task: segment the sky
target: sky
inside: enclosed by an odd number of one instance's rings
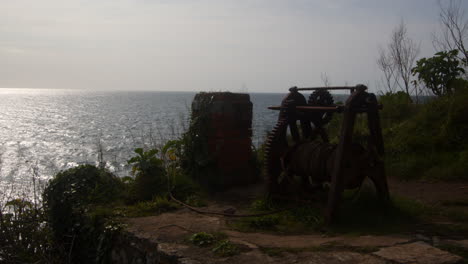
[[[379,90],[380,73],[376,64],[379,47],[387,45],[392,31],[403,19],[407,25],[409,36],[421,46],[420,58],[434,55],[431,36],[438,28],[438,6],[435,0],[189,0],[0,0],[0,87],[21,88],[109,89],[122,90],[266,92],[284,92],[291,86],[307,87],[323,85],[321,76],[327,75],[331,85],[344,85],[367,84],[372,91]],[[468,11],[468,1],[463,1],[463,8]]]

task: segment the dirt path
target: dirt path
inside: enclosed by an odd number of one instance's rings
[[[433,247],[430,242],[423,242],[417,237],[405,235],[368,236],[326,236],[321,234],[303,235],[279,235],[263,233],[247,233],[230,230],[226,224],[226,219],[222,217],[203,215],[185,209],[171,213],[167,213],[157,216],[128,219],[128,233],[144,242],[146,250],[151,243],[155,245],[153,248],[165,259],[170,259],[174,261],[169,263],[190,263],[194,264],[203,263],[229,263],[233,264],[260,263],[330,263],[334,264],[349,263],[385,264],[396,263],[423,263],[442,264],[459,263],[460,257]],[[222,232],[230,242],[236,244],[241,251],[231,257],[221,257],[214,254],[210,246],[204,247],[196,247],[188,242],[187,238],[194,234],[201,232],[213,233]]]
[[[468,182],[446,182],[424,181],[403,181],[393,178],[389,178],[389,186],[390,192],[399,195],[418,200],[425,203],[432,204],[439,204],[446,201],[464,201],[468,202]]]
[[[461,263],[462,259],[458,256],[436,248],[442,245],[465,247],[468,253],[468,242],[467,238],[455,241],[439,237],[426,237],[419,234],[396,234],[381,236],[366,235],[362,236],[336,235],[331,236],[320,233],[314,233],[306,235],[284,235],[260,232],[249,233],[232,230],[226,223],[227,219],[221,216],[198,214],[187,209],[182,209],[177,211],[156,216],[128,219],[128,225],[127,230],[130,235],[157,245],[158,253],[171,261],[166,263],[231,263],[235,264],[258,263],[364,263],[372,264],[395,263],[428,263],[439,264]],[[440,183],[419,181],[407,182],[390,179],[389,186],[392,194],[418,200],[424,203],[439,206],[449,201],[465,208],[464,202],[468,201],[468,183]],[[237,208],[237,214],[255,199],[261,197],[263,186],[258,185],[232,190],[215,197],[216,202],[210,202],[209,206],[203,209],[221,212],[229,208]],[[230,242],[236,244],[241,251],[230,257],[220,257],[214,254],[211,247],[197,247],[188,242],[189,237],[197,232],[218,233],[223,233]]]

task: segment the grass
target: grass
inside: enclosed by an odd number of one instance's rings
[[[244,232],[267,231],[292,234],[297,233],[301,234],[320,231],[324,231],[329,233],[352,234],[386,234],[396,232],[407,232],[412,230],[414,226],[418,221],[419,215],[424,214],[430,209],[421,204],[410,200],[397,197],[393,199],[393,205],[386,207],[377,199],[375,194],[362,189],[358,196],[353,198],[354,192],[347,191],[344,195],[343,202],[340,207],[336,220],[331,226],[325,227],[322,209],[326,201],[313,202],[295,207],[290,210],[267,216],[230,220],[231,227]],[[275,204],[270,201],[262,201],[256,200],[251,208],[251,213],[258,213],[276,209],[290,207],[291,203],[283,202],[279,202]]]
[[[221,257],[227,257],[239,254],[241,252],[240,251],[239,247],[228,240],[222,240],[218,242],[212,250],[215,254]]]
[[[191,243],[197,246],[202,247],[212,245],[216,240],[215,241],[215,236],[212,234],[204,232],[200,232],[192,235],[189,240]]]
[[[333,223],[325,227],[322,209],[326,201],[320,201],[295,207],[290,210],[266,216],[235,219],[228,220],[228,225],[232,228],[242,232],[267,232],[281,234],[303,234],[320,232],[332,235],[338,234],[345,235],[382,235],[399,233],[400,234],[411,234],[415,232],[437,235],[445,235],[468,234],[468,212],[453,207],[439,206],[429,206],[407,198],[396,196],[391,197],[391,203],[385,207],[372,190],[363,186],[362,190],[356,195],[356,191],[345,191],[342,202]],[[282,208],[292,207],[293,203],[260,199],[253,202],[249,213],[262,213]],[[449,224],[439,223],[441,218],[446,219]]]
[[[239,254],[241,250],[240,250],[239,246],[233,243],[227,239],[228,237],[227,235],[221,232],[211,233],[201,232],[197,232],[199,233],[192,234],[188,240],[190,242],[195,245],[199,247],[211,247],[212,252],[216,255],[222,257],[227,257]]]
[[[184,202],[189,205],[191,206],[198,207],[202,207],[207,205],[206,199],[204,198],[200,195],[188,195],[190,196],[186,197]]]
[[[280,219],[278,215],[266,215],[268,216],[254,217],[247,220],[250,227],[254,229],[267,230],[272,230],[276,228],[274,227],[280,223]]]
[[[320,211],[311,204],[306,204],[298,206],[294,206],[294,203],[289,201],[282,201],[278,200],[274,201],[270,199],[262,198],[253,201],[249,209],[249,213],[255,214],[260,213],[265,213],[285,208],[290,208],[292,209],[264,216],[233,219],[228,220],[228,225],[232,228],[239,231],[246,232],[268,231],[278,233],[284,233],[291,234],[315,231],[315,229],[319,227],[322,222]]]
[[[369,234],[382,235],[392,233],[403,233],[412,231],[417,223],[421,221],[421,216],[429,213],[430,209],[418,202],[403,198],[394,196],[390,205],[383,205],[376,195],[368,190],[363,190],[353,199],[350,191],[345,192],[343,202],[333,224],[330,228],[331,232],[352,234],[354,235]]]
[[[157,197],[150,201],[139,202],[133,205],[117,207],[115,210],[119,212],[119,215],[127,217],[142,217],[147,216],[158,215],[162,213],[171,211],[181,208],[177,204],[163,197]]]

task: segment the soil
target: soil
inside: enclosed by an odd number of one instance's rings
[[[422,180],[418,181],[404,181],[392,178],[390,178],[388,182],[390,191],[391,193],[420,201],[426,204],[433,205],[439,205],[444,202],[457,201],[464,201],[468,203],[468,182],[449,182],[427,181]]]
[[[468,252],[468,238],[431,237],[415,232],[411,234],[371,235],[350,236],[346,235],[331,235],[318,232],[304,235],[290,235],[256,231],[248,233],[234,230],[227,224],[228,218],[222,216],[199,214],[184,208],[177,211],[155,216],[127,219],[128,226],[127,231],[137,237],[147,239],[159,244],[158,250],[181,261],[175,263],[331,263],[459,263],[464,260],[458,256],[436,248],[442,244],[462,248]],[[449,183],[421,181],[402,181],[395,179],[389,179],[389,186],[391,194],[405,197],[417,200],[427,205],[450,206],[465,211],[468,207],[468,183]],[[259,198],[263,192],[261,184],[228,191],[218,195],[203,210],[222,212],[227,210],[236,214],[242,214],[250,203],[255,199]],[[187,241],[193,233],[204,232],[212,233],[221,232],[226,235],[228,240],[239,246],[240,253],[230,257],[220,257],[215,255],[210,248],[198,248]]]

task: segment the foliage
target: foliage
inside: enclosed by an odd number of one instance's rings
[[[132,173],[136,176],[132,187],[131,196],[137,201],[146,201],[150,200],[155,196],[167,193],[168,189],[168,181],[166,175],[166,171],[163,165],[163,160],[157,157],[158,150],[156,149],[145,151],[141,148],[137,148],[134,152],[138,155],[132,158],[127,162],[132,165]]]
[[[104,225],[102,230],[98,238],[98,242],[96,258],[96,263],[112,263],[110,253],[114,244],[114,239],[119,235],[121,231],[125,226],[125,225],[113,219],[109,219]]]
[[[167,195],[169,190],[182,199],[195,204],[202,204],[198,186],[182,172],[178,164],[178,158],[172,150],[172,143],[166,145],[160,158],[157,150],[144,151],[140,149],[135,150],[137,155],[128,161],[133,165],[132,171],[135,177],[127,177],[120,179],[103,169],[88,165],[81,166],[58,173],[49,183],[43,193],[44,208],[39,204],[33,204],[29,201],[18,199],[10,201],[5,205],[11,210],[6,213],[0,212],[0,233],[2,237],[0,241],[0,258],[13,262],[33,262],[42,261],[46,263],[89,263],[94,262],[105,263],[109,262],[108,252],[111,248],[113,239],[119,232],[122,226],[115,218],[119,216],[138,216],[158,214],[180,208],[174,202],[170,201]],[[132,205],[123,206],[123,202],[138,202]]]
[[[303,223],[308,226],[319,226],[323,224],[324,220],[322,216],[322,212],[315,207],[305,205],[303,206],[297,207],[291,210],[289,213],[294,220]]]
[[[265,149],[266,145],[265,142],[256,148],[252,146],[252,156],[250,160],[251,165],[254,169],[254,179],[252,179],[253,182],[257,182],[263,178],[264,177],[263,173],[265,170],[264,166],[265,164]]]
[[[196,183],[192,177],[189,177],[187,171],[183,169],[181,164],[183,159],[182,155],[183,139],[173,140],[169,141],[163,146],[162,151],[162,159],[164,163],[167,173],[169,183],[169,187],[171,192],[173,196],[190,204],[195,206],[203,203],[201,196],[200,197],[201,190],[200,186]]]
[[[453,82],[454,91],[450,96],[434,97],[422,104],[413,104],[410,97],[405,92],[389,93],[380,96],[379,100],[384,109],[380,112],[382,129],[385,146],[386,167],[389,175],[404,178],[425,178],[445,180],[468,180],[468,161],[468,140],[467,136],[468,132],[468,82],[464,80],[459,79]],[[355,123],[353,141],[366,146],[368,132],[366,115],[358,115]],[[327,127],[331,143],[338,143],[342,121],[342,115],[335,115]]]
[[[280,221],[279,217],[275,215],[269,215],[265,216],[257,217],[252,218],[249,222],[250,227],[255,229],[266,230],[274,229],[274,228]]]
[[[354,125],[353,141],[364,145],[367,144],[367,139],[369,135],[368,125],[366,116],[362,115],[357,115]],[[328,125],[327,124],[327,129],[330,141],[333,144],[338,144],[341,135],[341,131],[343,120],[343,115],[333,115],[332,119]]]
[[[237,246],[228,240],[222,240],[218,242],[212,250],[216,255],[223,257],[227,257],[232,256],[238,254],[240,250],[239,250],[238,246]]]
[[[212,251],[217,255],[222,257],[226,257],[235,255],[239,253],[239,249],[236,245],[229,241],[224,233],[212,233],[214,234],[203,232],[199,232],[190,236],[189,241],[193,244],[199,247],[204,247],[213,246]]]
[[[54,242],[63,246],[65,252],[70,252],[71,261],[76,263],[83,262],[90,262],[94,261],[97,255],[98,239],[104,227],[109,212],[108,210],[94,211],[93,209],[102,205],[108,205],[120,199],[123,188],[122,183],[115,176],[108,172],[90,165],[83,165],[59,173],[50,181],[43,194],[45,212],[47,219],[52,231]]]
[[[191,202],[196,202],[201,199],[199,195],[200,191],[200,187],[192,180],[180,166],[181,144],[181,140],[170,140],[161,148],[161,152],[155,149],[144,151],[140,147],[134,151],[139,155],[130,159],[128,162],[133,165],[132,172],[136,175],[134,179],[128,177],[123,179],[128,185],[130,190],[127,199],[130,203],[139,202],[129,211],[142,213],[146,211],[146,214],[162,213],[158,210],[151,210],[152,205],[159,206],[165,203],[172,203],[167,200],[169,196],[169,191],[174,196],[183,201],[191,200]]]
[[[191,206],[198,207],[202,207],[207,205],[206,201],[199,195],[195,194],[194,195],[190,195],[185,198],[185,203]]]
[[[270,211],[276,209],[273,201],[270,197],[266,197],[266,198],[254,200],[250,206],[252,210],[260,212],[265,211]]]
[[[195,245],[201,247],[211,245],[215,242],[215,238],[214,235],[204,232],[200,232],[192,235],[189,240]]]
[[[448,95],[453,93],[453,81],[459,78],[460,75],[466,71],[460,66],[460,62],[458,58],[458,50],[452,50],[450,51],[443,51],[436,53],[432,58],[423,58],[417,61],[416,66],[412,70],[413,75],[417,75],[419,81],[422,81],[435,95],[439,96]]]
[[[162,213],[171,211],[175,210],[179,208],[179,206],[173,202],[168,200],[166,197],[162,197],[158,196],[153,199],[154,200],[148,201],[142,201],[132,205],[122,208],[122,214],[126,217],[140,217],[144,216],[157,215]]]
[[[389,128],[394,124],[399,123],[410,117],[413,112],[415,112],[415,107],[412,103],[412,100],[410,96],[404,92],[401,91],[394,93],[387,92],[379,97],[379,101],[383,106],[381,113],[380,111],[381,122],[383,129]]]
[[[311,231],[317,229],[323,225],[322,213],[320,211],[315,205],[299,205],[295,202],[269,198],[267,199],[259,199],[252,202],[250,209],[250,213],[255,214],[264,213],[287,208],[291,208],[290,209],[267,215],[254,217],[248,217],[240,219],[234,219],[228,222],[235,229],[245,232],[270,231],[281,232],[303,232],[307,230]]]
[[[40,204],[35,204],[29,201],[19,198],[6,202],[5,207],[0,212],[0,260],[6,263],[61,263],[59,257],[61,252],[56,248],[52,246],[50,242],[51,238],[51,233],[48,226],[44,225],[45,220],[44,212]]]
[[[196,181],[211,190],[214,190],[222,184],[217,174],[214,157],[210,152],[207,138],[211,129],[210,124],[210,108],[213,102],[211,97],[200,94],[197,98],[197,107],[196,114],[192,113],[192,116],[189,128],[183,135],[180,141],[179,149],[181,166],[186,172],[191,177]]]
[[[417,113],[402,122],[398,122],[384,132],[386,142],[387,162],[391,174],[405,178],[412,177],[421,177],[445,179],[468,179],[466,172],[468,168],[467,158],[468,138],[464,135],[468,135],[468,107],[466,103],[468,99],[468,85],[455,90],[453,96],[447,96],[438,98],[421,106]]]

